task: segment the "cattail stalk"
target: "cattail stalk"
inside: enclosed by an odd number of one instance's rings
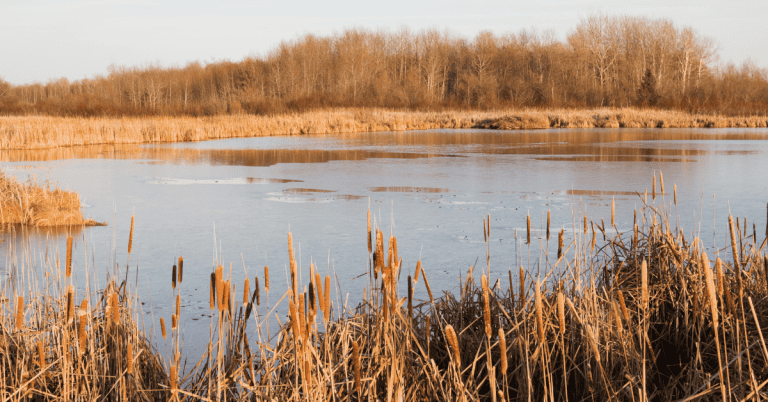
[[[408,290],[407,309],[408,315],[408,319],[411,320],[413,315],[413,307],[412,303],[413,293],[412,279],[410,275],[409,275],[407,279],[408,287],[407,292]]]
[[[67,279],[68,278],[72,275],[71,274],[72,256],[73,240],[72,236],[68,236],[67,239],[66,265],[65,269]]]
[[[454,361],[456,365],[459,370],[461,369],[461,360],[460,351],[458,343],[458,339],[453,327],[449,324],[450,325],[446,325],[445,330],[446,338],[452,351],[452,356],[455,360]]]
[[[709,301],[709,305],[712,317],[712,323],[714,331],[716,344],[716,348],[718,356],[718,365],[719,375],[721,379],[720,384],[722,400],[725,401],[726,397],[725,381],[723,381],[723,366],[721,358],[718,331],[718,318],[717,295],[713,277],[706,252],[703,252],[701,257],[705,278],[705,283]]]
[[[361,385],[360,370],[361,366],[360,362],[359,347],[357,341],[353,341],[352,345],[353,349],[353,360],[354,368],[355,372],[354,373],[355,389],[359,396],[361,390]]]

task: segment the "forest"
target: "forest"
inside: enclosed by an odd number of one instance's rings
[[[336,107],[377,107],[412,110],[486,110],[504,108],[652,108],[734,116],[765,115],[768,110],[768,70],[748,60],[740,65],[720,61],[715,41],[688,27],[677,27],[671,20],[642,17],[593,15],[585,18],[561,40],[551,31],[524,30],[503,35],[484,30],[470,40],[447,30],[430,29],[415,31],[404,28],[396,31],[353,28],[328,36],[309,35],[283,42],[265,54],[247,57],[240,61],[192,62],[183,67],[166,67],[155,64],[131,67],[109,65],[107,75],[70,82],[65,78],[38,83],[14,86],[0,79],[0,115],[105,116],[208,116],[228,114],[270,115]]]

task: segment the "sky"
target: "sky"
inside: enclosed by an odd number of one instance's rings
[[[284,0],[130,1],[0,0],[0,78],[12,84],[44,83],[64,77],[72,81],[108,74],[108,66],[182,66],[194,61],[203,63],[225,60],[238,61],[248,56],[265,54],[284,40],[292,40],[309,33],[325,35],[355,27],[361,28],[397,30],[404,27],[414,30],[429,28],[447,29],[468,39],[485,29],[500,34],[534,28],[539,31],[552,30],[562,40],[582,19],[594,14],[639,16],[670,19],[677,27],[691,26],[700,34],[715,39],[721,62],[741,63],[749,59],[761,67],[768,67],[768,1],[670,0],[615,1],[601,0],[562,1],[558,0],[463,0],[326,0],[322,1]]]

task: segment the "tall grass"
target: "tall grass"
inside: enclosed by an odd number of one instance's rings
[[[55,186],[51,189],[51,184],[40,185],[36,180],[31,179],[25,183],[20,182],[13,177],[9,177],[0,169],[0,224],[18,224],[38,226],[64,226],[87,225],[104,225],[91,219],[85,219],[82,214],[79,195],[75,192],[65,191]]]
[[[197,141],[241,137],[362,132],[415,130],[453,128],[481,128],[506,130],[556,128],[656,128],[743,127],[768,127],[768,118],[756,116],[736,117],[690,114],[684,112],[652,109],[596,109],[578,110],[556,109],[551,110],[507,109],[487,111],[404,111],[378,108],[336,108],[333,109],[265,116],[244,115],[197,118],[191,117],[103,118],[30,116],[0,117],[0,150],[17,149],[36,149],[83,145]]]
[[[492,272],[489,247],[485,267],[471,266],[458,287],[435,298],[428,286],[429,262],[418,262],[415,277],[404,271],[394,235],[386,239],[379,228],[372,224],[360,247],[371,241],[367,279],[370,284],[355,307],[342,302],[312,264],[309,275],[302,275],[289,237],[290,287],[270,305],[267,285],[261,304],[258,284],[238,302],[230,271],[219,265],[211,274],[210,302],[212,313],[208,346],[196,364],[186,367],[181,360],[180,326],[163,331],[171,350],[161,355],[139,328],[139,298],[120,272],[114,272],[101,290],[67,290],[72,282],[52,263],[45,265],[45,275],[29,275],[29,266],[3,279],[0,358],[0,397],[4,400],[126,399],[131,400],[256,400],[305,401],[412,400],[512,401],[545,400],[737,400],[767,398],[768,352],[761,328],[768,326],[768,261],[763,254],[766,242],[734,232],[733,250],[714,251],[721,256],[735,252],[737,264],[718,259],[713,267],[699,239],[689,239],[657,205],[647,205],[638,212],[638,232],[612,234],[601,222],[592,224],[605,240],[595,245],[596,234],[578,233],[564,244],[556,262],[543,260],[536,278],[520,266],[520,280],[512,283],[512,272]],[[419,273],[430,300],[414,298]],[[270,332],[268,317],[277,313],[279,328]],[[183,285],[180,279],[171,290],[177,301]],[[508,276],[511,282],[506,286],[487,278]],[[73,315],[72,300],[84,302]],[[486,242],[491,242],[489,227],[484,224]],[[174,323],[184,311],[176,310]]]

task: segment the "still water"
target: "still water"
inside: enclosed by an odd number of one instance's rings
[[[580,232],[575,224],[585,213],[591,221],[610,220],[611,199],[615,200],[618,230],[632,230],[633,210],[642,206],[644,191],[651,191],[652,177],[663,171],[666,194],[648,202],[664,204],[690,236],[700,236],[709,248],[725,244],[727,213],[748,218],[750,232],[754,222],[760,242],[764,238],[768,197],[768,129],[595,129],[526,131],[446,130],[235,139],[205,142],[134,146],[98,146],[35,151],[0,151],[5,172],[24,180],[31,175],[80,193],[85,215],[109,224],[76,232],[75,265],[82,268],[86,263],[100,271],[102,280],[115,264],[125,269],[131,215],[136,217],[130,266],[133,279],[138,267],[138,289],[149,317],[170,319],[173,310],[171,268],[181,254],[185,260],[184,281],[181,287],[185,348],[200,349],[207,341],[209,323],[208,292],[209,274],[219,262],[231,271],[239,301],[244,278],[258,275],[263,286],[263,266],[270,266],[270,301],[277,301],[287,289],[287,234],[290,229],[306,284],[310,260],[337,280],[334,305],[357,305],[369,281],[359,276],[367,272],[366,214],[369,208],[383,232],[396,234],[404,273],[412,272],[420,258],[435,292],[454,289],[468,266],[485,258],[482,220],[490,213],[491,284],[499,277],[506,286],[508,269],[522,265],[533,269],[545,255],[523,244],[528,213],[536,230],[543,232],[548,209],[552,214],[553,232],[564,228],[567,242]],[[64,232],[43,230],[32,236],[38,241],[65,250]],[[7,247],[13,235],[6,232],[3,259],[2,276],[7,275]],[[676,183],[679,205],[672,205],[672,188]],[[420,280],[416,297],[427,298]],[[86,280],[75,272],[79,284]]]

